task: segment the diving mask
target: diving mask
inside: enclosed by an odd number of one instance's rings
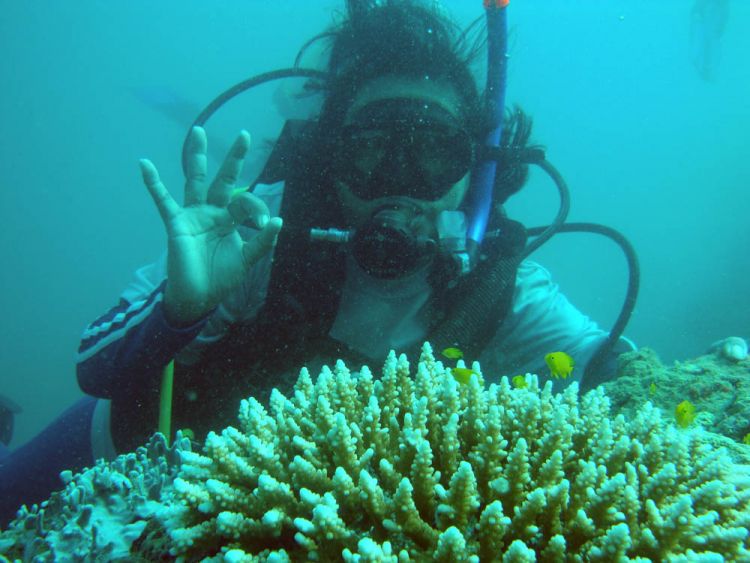
[[[433,200],[439,198],[471,169],[474,158],[474,144],[470,135],[450,112],[437,103],[411,98],[394,98],[375,101],[357,110],[342,128],[336,164],[337,177],[358,197],[369,200],[383,197],[402,196],[425,200]]]

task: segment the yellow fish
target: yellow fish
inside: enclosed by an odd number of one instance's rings
[[[657,388],[654,382],[652,382],[649,387],[649,391],[650,395],[655,395],[657,390]]]
[[[689,400],[683,400],[675,409],[675,417],[678,425],[683,428],[687,428],[695,419],[696,415],[695,407]]]
[[[463,359],[463,352],[459,348],[453,347],[448,347],[441,351],[443,356],[449,359]]]
[[[450,370],[455,379],[460,383],[464,385],[468,384],[470,380],[472,375],[476,375],[476,372],[469,368],[456,367]]]
[[[525,388],[527,387],[527,383],[524,375],[517,375],[512,378],[512,383],[515,388],[520,389]]]
[[[551,377],[556,378],[561,377],[566,378],[571,374],[575,364],[573,358],[564,352],[552,352],[545,355],[545,360],[550,370]]]
[[[743,437],[742,442],[745,444],[750,445],[750,432]]]

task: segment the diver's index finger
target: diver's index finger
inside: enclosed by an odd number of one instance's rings
[[[148,159],[140,159],[139,164],[144,183],[149,191],[165,224],[180,211],[180,207],[168,191],[160,179],[157,169]]]
[[[237,181],[250,145],[251,139],[250,135],[246,130],[242,130],[233,144],[219,170],[208,191],[208,202],[214,205],[221,206],[226,206],[230,199],[233,187]]]
[[[190,133],[186,158],[185,205],[196,204],[205,202],[205,185],[207,174],[207,139],[205,131],[202,127],[194,126]]]
[[[244,224],[249,220],[252,226],[262,229],[270,216],[270,212],[265,201],[248,191],[245,191],[233,197],[226,207],[237,224]],[[264,216],[266,219],[265,223],[263,220]]]

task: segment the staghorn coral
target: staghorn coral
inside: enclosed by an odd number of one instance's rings
[[[186,560],[267,561],[306,560],[390,561],[423,560],[450,561],[612,561],[626,558],[681,561],[749,560],[750,490],[746,479],[732,479],[740,469],[725,454],[661,419],[660,411],[648,403],[630,420],[610,416],[609,402],[601,387],[579,399],[575,385],[554,396],[549,384],[540,390],[536,376],[527,376],[527,389],[512,389],[506,378],[486,389],[478,363],[469,385],[459,385],[425,345],[414,378],[405,357],[388,356],[382,378],[376,381],[366,367],[354,375],[339,361],[333,371],[325,367],[315,382],[303,368],[291,398],[272,392],[268,411],[253,397],[242,402],[238,425],[208,436],[202,453],[183,451],[181,473],[164,493],[159,518],[170,541],[170,555]]]
[[[0,561],[139,560],[289,561],[306,559],[364,561],[428,560],[447,561],[581,561],[644,560],[697,561],[748,560],[749,488],[746,467],[732,464],[724,452],[706,443],[701,432],[679,430],[661,418],[660,411],[648,403],[630,419],[610,416],[609,402],[602,388],[579,398],[574,387],[554,396],[549,384],[540,390],[536,376],[527,376],[527,389],[512,389],[506,379],[485,389],[479,365],[469,385],[458,385],[425,345],[417,372],[412,379],[406,358],[389,355],[382,379],[375,381],[367,368],[354,375],[340,362],[313,382],[303,369],[291,399],[274,392],[269,413],[253,398],[242,403],[239,426],[208,437],[202,454],[192,453],[188,441],[180,440],[170,449],[158,434],[147,447],[74,476],[66,475],[67,487],[40,506],[22,510],[10,528],[0,534]]]

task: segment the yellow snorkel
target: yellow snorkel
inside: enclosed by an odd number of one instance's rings
[[[171,442],[171,425],[172,403],[173,390],[174,368],[174,360],[171,360],[165,367],[162,374],[160,393],[159,418],[158,425],[158,432],[164,435],[168,442]]]

